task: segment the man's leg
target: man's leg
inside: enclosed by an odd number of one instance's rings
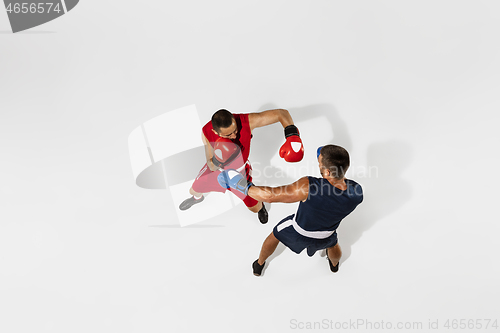
[[[189,190],[189,193],[195,197],[195,198],[199,198],[204,195],[202,194],[204,193],[199,193],[193,190],[192,186]]]
[[[259,257],[259,259],[255,260],[253,264],[252,265],[254,275],[259,276],[260,276],[264,267],[265,263],[265,262],[269,256],[273,254],[277,247],[279,243],[278,238],[277,240],[273,233],[271,233],[266,239],[263,244],[261,250]]]
[[[246,198],[245,196],[241,197],[238,192],[233,192],[243,200],[248,209],[254,213],[258,213],[258,216],[259,220],[262,224],[266,224],[268,221],[268,213],[264,204],[248,196]],[[250,165],[249,169],[245,169],[246,171],[244,172],[248,175],[251,175],[251,167]],[[246,178],[248,182],[252,182],[252,177],[250,176]]]
[[[191,186],[189,192],[192,196],[181,203],[179,207],[180,210],[186,210],[196,204],[201,203],[204,199],[203,193],[195,192]]]
[[[200,171],[189,191],[192,197],[186,199],[179,205],[179,209],[183,211],[189,209],[194,205],[202,202],[204,199],[203,193],[195,191],[193,188],[197,183],[197,188],[202,189],[208,189],[207,183],[214,183],[214,179],[210,179],[215,177],[215,182],[217,182],[216,175],[214,175],[212,171],[208,168],[207,164],[205,164]],[[209,190],[206,191],[209,192]]]
[[[335,246],[326,249],[327,253],[328,260],[330,261],[330,267],[333,272],[337,272],[338,270],[339,261],[342,255],[342,252],[338,242]]]
[[[251,207],[248,207],[249,210],[255,213],[257,213],[261,210],[263,205],[262,202],[258,202],[255,206]]]
[[[266,260],[273,254],[277,247],[279,243],[279,241],[274,235],[272,231],[271,234],[267,237],[262,246],[258,261],[259,265],[263,265]]]
[[[247,208],[251,211],[258,214],[259,221],[263,224],[267,223],[268,221],[268,213],[266,209],[264,204],[261,202],[259,202],[255,205]]]

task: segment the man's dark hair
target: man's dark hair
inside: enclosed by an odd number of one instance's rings
[[[221,109],[219,110],[213,114],[211,121],[212,121],[212,126],[215,131],[219,133],[221,127],[222,128],[226,128],[230,127],[234,118],[234,117],[231,112],[225,109]]]
[[[321,150],[321,154],[323,157],[322,162],[325,167],[330,170],[331,173],[334,178],[341,179],[344,177],[346,172],[350,165],[349,153],[342,147],[334,145],[325,145]]]

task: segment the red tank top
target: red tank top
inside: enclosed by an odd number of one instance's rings
[[[242,153],[243,161],[247,161],[249,156],[250,150],[250,143],[252,136],[249,124],[248,118],[248,114],[233,114],[237,125],[238,131],[236,138],[237,139],[231,140],[240,147]],[[212,131],[213,128],[210,120],[202,129],[203,133],[212,146],[213,148],[215,141],[220,137]]]

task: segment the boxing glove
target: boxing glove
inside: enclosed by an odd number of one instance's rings
[[[236,190],[248,196],[248,190],[251,186],[255,185],[251,182],[247,181],[245,177],[235,170],[234,169],[230,169],[221,172],[217,178],[220,186],[227,189],[231,188]]]
[[[214,148],[214,155],[212,159],[212,163],[219,168],[222,168],[232,162],[237,156],[241,154],[241,148],[229,139],[220,137],[215,141]]]
[[[288,162],[297,162],[301,161],[304,155],[304,150],[302,142],[300,138],[299,131],[295,125],[290,125],[285,128],[285,135],[286,141],[281,147],[279,153],[280,157],[285,159]]]
[[[319,157],[321,153],[321,149],[325,146],[320,146],[317,150],[317,158],[319,161]]]

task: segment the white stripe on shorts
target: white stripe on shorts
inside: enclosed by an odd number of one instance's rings
[[[277,231],[279,232],[285,228],[286,228],[292,225],[295,230],[295,231],[303,236],[316,239],[324,239],[329,237],[334,234],[335,230],[333,231],[307,231],[300,227],[295,220],[295,216],[294,218],[286,221],[281,224],[277,227]]]

